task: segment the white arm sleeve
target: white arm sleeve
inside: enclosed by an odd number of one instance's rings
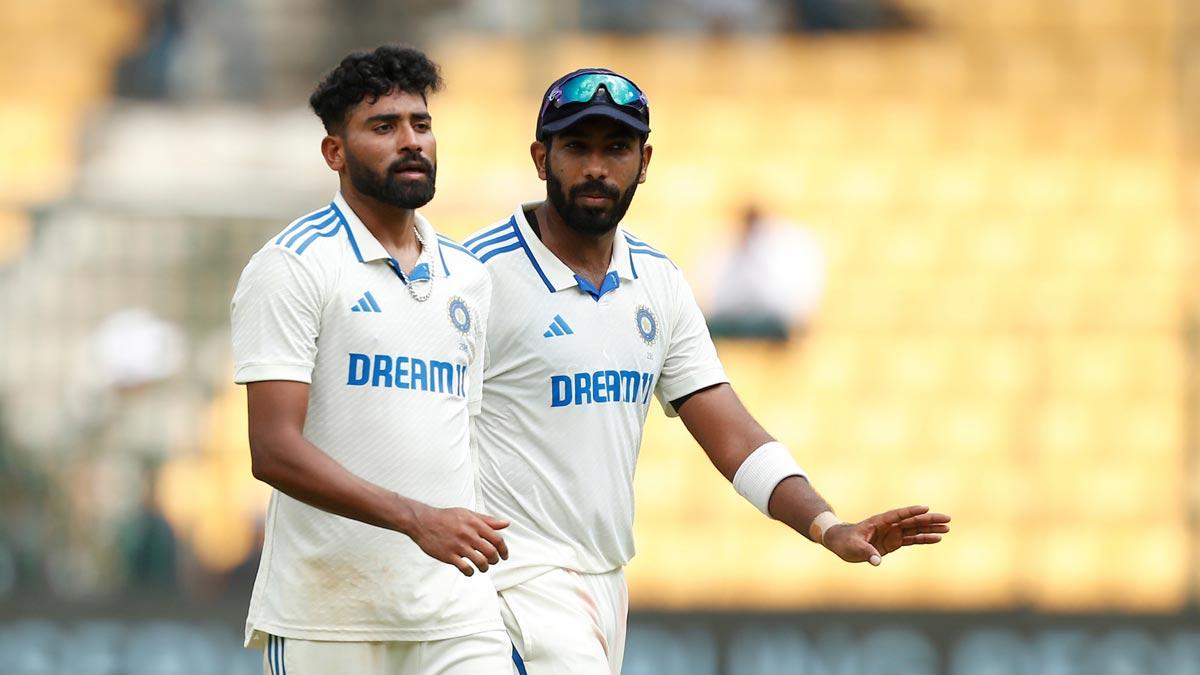
[[[232,341],[235,366],[235,382],[240,384],[266,380],[287,380],[310,383],[317,350],[317,339],[320,329],[324,290],[314,271],[290,251],[281,247],[268,246],[253,256],[241,276],[231,304]]]

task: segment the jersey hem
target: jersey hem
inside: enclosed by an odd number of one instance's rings
[[[494,620],[456,624],[435,629],[401,629],[379,630],[348,627],[336,628],[306,628],[268,622],[247,622],[244,644],[245,648],[259,648],[264,642],[267,634],[290,639],[335,642],[424,642],[462,637],[497,630],[505,630],[502,621],[498,615]]]
[[[274,380],[281,380],[294,381],[311,384],[312,372],[312,366],[292,364],[253,364],[239,367],[235,372],[235,384],[245,384],[251,382]]]
[[[560,569],[584,575],[600,575],[607,574],[624,569],[627,562],[610,568],[596,571],[582,569],[577,565],[546,563],[532,564],[514,569],[508,567],[507,574],[494,576],[492,581],[498,593],[526,583],[536,578],[554,570]]]
[[[705,388],[724,383],[729,383],[729,379],[723,368],[715,367],[701,372],[687,378],[671,387],[669,391],[664,387],[662,399],[664,410],[669,417],[678,417],[678,413],[670,402]]]

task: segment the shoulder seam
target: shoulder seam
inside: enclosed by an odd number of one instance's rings
[[[665,260],[673,266],[675,266],[674,262],[668,256],[657,249],[631,235],[627,231],[624,234],[629,249],[630,255],[642,255]]]
[[[329,206],[295,221],[282,233],[272,241],[274,245],[291,251],[297,256],[302,256],[306,249],[320,238],[332,238],[344,229],[351,238],[348,225],[334,204]]]
[[[514,216],[510,218],[502,224],[486,230],[467,240],[466,244],[470,251],[482,263],[486,263],[495,256],[512,251],[524,248]]]
[[[522,250],[524,247],[519,240],[514,240],[513,242],[506,246],[493,249],[479,257],[480,262],[485,264],[490,260],[495,257],[502,254],[517,250]]]
[[[492,237],[512,227],[514,223],[511,217],[500,224],[493,226],[488,229],[476,233],[464,240],[464,245],[469,249],[474,249],[479,242]]]
[[[471,258],[478,261],[478,257],[471,252],[468,248],[444,235],[438,234],[439,243],[451,249],[465,254]]]
[[[322,208],[310,212],[294,220],[285,227],[283,232],[273,239],[275,244],[282,244],[285,238],[294,235],[302,226],[323,220],[334,212],[332,203]]]

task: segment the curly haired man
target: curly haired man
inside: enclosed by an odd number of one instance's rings
[[[247,618],[246,645],[264,647],[264,672],[273,675],[379,674],[400,675],[472,675],[511,672],[511,645],[502,626],[495,587],[482,573],[508,555],[500,532],[508,523],[475,512],[474,466],[470,446],[470,416],[479,410],[485,324],[488,318],[492,284],[483,266],[462,247],[439,235],[416,210],[433,199],[437,150],[426,96],[442,86],[438,68],[421,51],[386,45],[371,52],[352,52],[320,82],[309,102],[328,132],[321,142],[322,158],[339,177],[339,190],[331,202],[292,222],[253,256],[243,272],[232,302],[232,334],[237,382],[247,384],[250,443],[254,476],[274,487],[267,517],[265,544]]]

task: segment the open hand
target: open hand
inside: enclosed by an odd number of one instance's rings
[[[875,566],[881,565],[882,556],[893,552],[904,546],[931,544],[939,542],[944,534],[949,532],[950,516],[939,513],[930,513],[927,506],[912,506],[892,510],[870,517],[858,523],[849,523],[832,526],[826,531],[823,544],[846,562],[868,562]]]

